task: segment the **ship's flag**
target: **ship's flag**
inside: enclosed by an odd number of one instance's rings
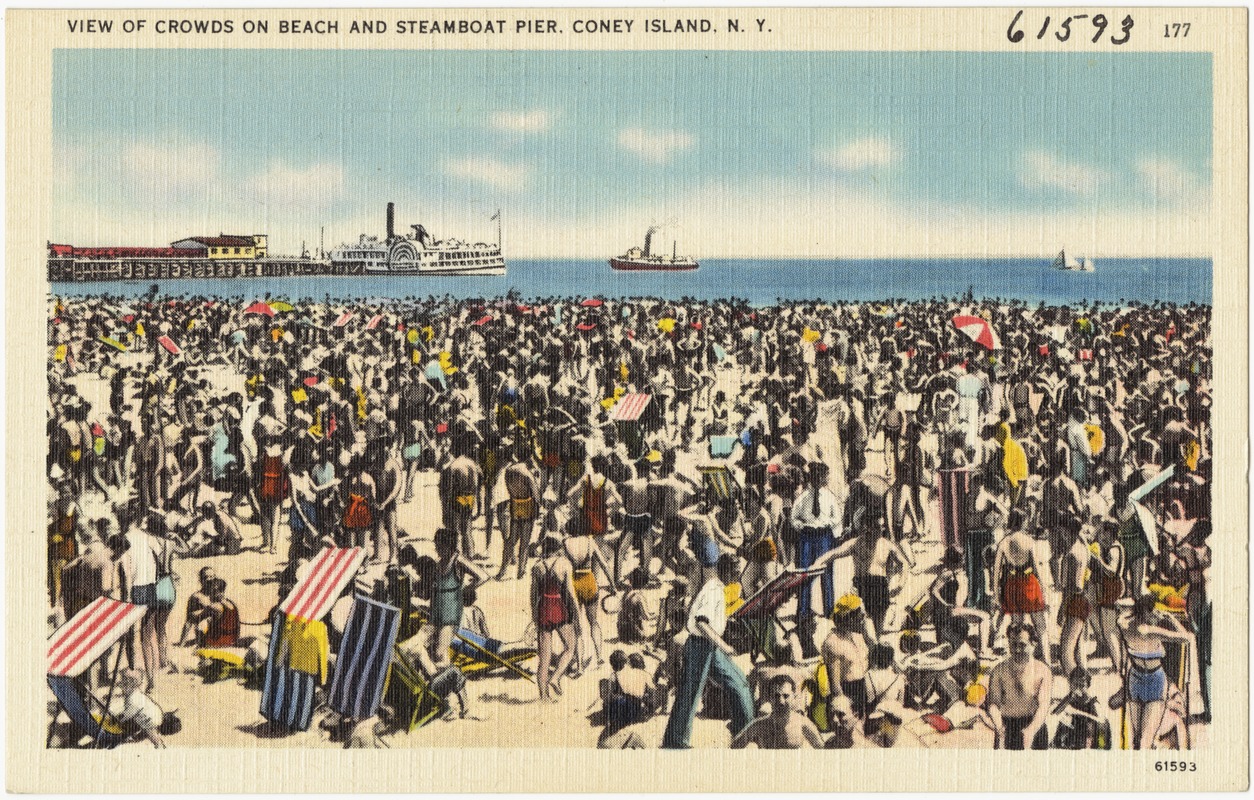
[[[354,316],[354,312],[346,311],[333,323],[333,327],[344,327]]]
[[[376,315],[369,320],[366,326],[366,330],[374,330],[382,320],[382,315]]]
[[[157,340],[160,345],[168,352],[173,355],[178,355],[182,352],[177,344],[167,335],[161,335]]]

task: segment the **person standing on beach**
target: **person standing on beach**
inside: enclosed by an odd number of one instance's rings
[[[456,534],[460,549],[468,558],[475,559],[479,558],[472,535],[471,524],[477,513],[479,491],[483,481],[482,471],[469,454],[473,445],[469,436],[463,435],[454,440],[453,449],[454,458],[440,473],[438,489],[442,510],[443,526]]]
[[[533,529],[541,511],[539,481],[532,467],[530,446],[525,438],[519,438],[513,445],[514,461],[504,470],[503,480],[508,497],[505,508],[508,521],[504,526],[504,539],[501,566],[495,580],[504,580],[509,566],[517,558],[517,576],[520,580],[526,573]]]
[[[811,566],[823,555],[836,547],[838,530],[842,517],[842,511],[834,495],[826,486],[829,472],[827,465],[821,462],[811,462],[808,468],[808,487],[794,502],[791,512],[791,522],[798,535],[797,566],[803,569]],[[810,651],[814,649],[814,613],[811,596],[812,582],[806,581],[798,591],[797,618],[804,648]],[[826,615],[835,603],[833,576],[829,565],[820,577],[823,610]]]

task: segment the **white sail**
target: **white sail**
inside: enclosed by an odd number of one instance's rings
[[[1065,249],[1059,252],[1053,263],[1053,268],[1062,270],[1073,271],[1079,271],[1083,269],[1081,263],[1073,257],[1066,254]]]
[[[1093,272],[1095,269],[1094,265],[1091,259],[1087,257],[1083,257],[1081,264],[1082,271],[1089,272]]]

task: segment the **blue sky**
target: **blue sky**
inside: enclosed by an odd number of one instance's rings
[[[327,245],[381,228],[382,205],[394,199],[402,225],[421,220],[440,235],[488,236],[487,214],[503,208],[508,254],[598,256],[623,250],[649,223],[670,223],[685,249],[712,255],[1035,255],[1062,245],[1103,255],[1207,255],[1211,159],[1211,66],[1208,54],[756,53],[732,52],[486,52],[190,50],[137,51],[61,50],[54,59],[55,238],[97,244],[103,236],[142,244],[228,229],[270,232],[275,249],[293,252],[327,226]]]

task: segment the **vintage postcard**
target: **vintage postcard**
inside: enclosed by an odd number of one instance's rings
[[[7,378],[8,788],[34,792],[1092,790],[1230,790],[1248,788],[1247,17],[1245,9],[1099,8],[834,9],[15,10],[7,13]]]

